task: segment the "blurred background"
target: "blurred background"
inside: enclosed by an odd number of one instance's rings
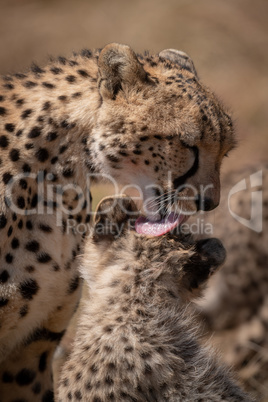
[[[268,148],[268,0],[198,0],[138,0],[134,1],[112,0],[0,0],[0,74],[23,71],[34,61],[39,64],[45,64],[49,56],[68,55],[83,48],[99,48],[110,42],[118,42],[130,45],[137,52],[149,51],[157,53],[166,48],[175,48],[187,52],[193,59],[201,80],[221,98],[231,113],[235,122],[239,146],[225,161],[222,171],[223,183],[228,183],[228,176],[237,169],[243,174],[236,179],[241,180],[250,167],[255,171],[267,160]],[[266,345],[257,351],[265,360],[261,380],[251,380],[252,371],[247,372],[246,385],[263,401],[268,401],[268,343],[266,334]],[[225,327],[218,331],[214,328],[210,339],[217,338],[219,347],[225,356],[231,353],[223,340],[229,339]],[[257,252],[263,255],[262,263],[255,267],[253,261],[249,270],[267,270],[267,242],[263,241],[262,248]],[[94,191],[95,206],[99,198],[107,194],[107,188],[102,187]],[[222,218],[216,216],[224,210],[219,208],[219,212],[211,214],[215,227]],[[242,368],[240,377],[244,380],[242,372],[250,361],[244,359],[238,369]],[[71,331],[64,341],[67,348],[72,336]],[[258,235],[254,236],[250,238],[251,243],[258,242]],[[235,360],[228,358],[228,362],[235,365]],[[229,254],[234,253],[234,247],[230,247]],[[259,307],[254,308],[256,316]],[[250,252],[245,241],[245,249]],[[229,232],[227,227],[225,237]],[[224,310],[224,305],[219,306]]]

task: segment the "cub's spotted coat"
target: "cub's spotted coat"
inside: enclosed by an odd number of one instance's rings
[[[201,345],[198,338],[198,330],[187,306],[190,300],[225,259],[225,251],[218,239],[206,239],[195,243],[190,239],[169,234],[159,237],[151,237],[137,234],[134,230],[130,230],[131,224],[119,203],[111,210],[114,200],[109,197],[100,204],[99,210],[103,214],[97,220],[92,239],[88,241],[81,271],[90,291],[89,295],[84,298],[75,338],[70,356],[63,368],[59,388],[58,402],[68,401],[101,402],[113,401],[160,402],[226,401],[231,402],[252,401],[235,383],[226,369],[219,364],[210,349]],[[124,211],[132,211],[136,208],[129,198],[124,198],[123,203]]]
[[[0,290],[0,394],[3,401],[12,401],[19,397],[26,401],[52,400],[51,363],[52,355],[66,328],[79,300],[80,290],[76,255],[82,253],[83,235],[68,225],[70,218],[76,225],[90,223],[90,181],[109,175],[122,184],[140,185],[146,197],[156,197],[159,193],[150,185],[156,185],[172,194],[178,186],[188,183],[197,188],[208,185],[204,204],[200,206],[193,201],[185,202],[185,209],[195,210],[200,207],[209,210],[218,205],[220,192],[219,173],[223,157],[234,145],[232,121],[213,94],[200,83],[191,60],[181,52],[170,50],[155,56],[137,56],[127,45],[110,44],[101,51],[92,52],[87,50],[68,59],[61,57],[42,68],[34,64],[28,74],[15,74],[1,78],[0,86]],[[161,215],[154,209],[151,214],[156,218]],[[189,190],[185,189],[181,192],[186,196]]]

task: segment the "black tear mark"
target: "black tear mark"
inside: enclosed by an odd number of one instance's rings
[[[173,180],[173,186],[175,190],[184,184],[189,177],[195,176],[194,175],[197,171],[199,167],[199,152],[198,147],[194,146],[191,147],[185,144],[183,144],[185,147],[190,149],[193,151],[195,159],[192,167],[183,175]]]

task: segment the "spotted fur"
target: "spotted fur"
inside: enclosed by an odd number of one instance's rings
[[[251,401],[250,397],[243,393],[231,378],[230,373],[219,363],[210,349],[201,345],[198,335],[198,330],[187,306],[194,294],[198,293],[209,277],[225,259],[225,251],[221,243],[216,239],[208,239],[195,242],[190,239],[168,234],[158,238],[139,235],[131,228],[131,221],[127,222],[120,205],[116,204],[113,211],[98,217],[92,237],[87,244],[81,270],[83,276],[89,288],[89,294],[85,297],[70,357],[64,365],[60,379],[58,401],[135,401],[139,402],[148,401],[190,402],[195,401]],[[105,200],[100,206],[100,212],[107,210],[108,203],[113,204],[112,198]],[[134,208],[129,199],[124,199],[124,209],[131,212]]]
[[[213,184],[208,190],[204,209],[213,209],[219,202],[219,171],[223,157],[234,145],[232,121],[213,94],[201,84],[189,59],[178,53],[174,59],[174,51],[167,51],[163,54],[138,56],[127,46],[112,44],[99,51],[85,50],[68,58],[60,57],[42,68],[33,63],[30,71],[2,77],[0,83],[0,300],[0,394],[4,399],[13,400],[19,396],[26,401],[52,400],[51,363],[52,355],[64,332],[79,300],[80,288],[76,256],[83,252],[83,235],[74,229],[68,231],[68,220],[73,219],[76,225],[90,223],[90,183],[87,179],[88,174],[94,175],[95,182],[103,175],[110,175],[123,185],[130,184],[138,185],[145,191],[146,185],[157,184],[167,191],[171,177],[172,190],[186,182],[195,186]],[[196,203],[190,200],[186,206],[189,210],[196,210]],[[59,220],[58,213],[64,206],[65,210]],[[155,192],[151,190],[146,195],[156,197]],[[72,190],[67,186],[75,184],[76,188]]]

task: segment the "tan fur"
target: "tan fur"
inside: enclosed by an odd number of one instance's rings
[[[246,389],[254,394],[258,400],[266,400],[268,396],[268,380],[267,376],[268,368],[268,271],[267,267],[268,221],[267,207],[268,203],[268,175],[267,164],[255,164],[245,169],[230,173],[224,178],[221,206],[213,215],[215,234],[223,241],[227,251],[227,258],[224,268],[214,276],[198,311],[202,314],[202,322],[207,324],[206,332],[210,337],[212,333],[215,341],[223,353],[225,360],[235,368]],[[250,219],[253,193],[262,194],[262,230],[257,232],[243,225],[232,217],[228,209],[228,193],[239,181],[246,179],[247,189],[236,193],[232,196],[230,204],[233,212],[246,219]],[[249,176],[258,172],[262,172],[262,184],[255,186],[250,186]],[[257,204],[253,208],[253,213],[261,214],[261,208]]]
[[[170,60],[170,50],[164,56],[137,56],[128,46],[113,44],[95,52],[85,51],[68,59],[60,58],[41,68],[35,65],[25,74],[14,74],[0,79],[0,250],[0,321],[0,395],[17,395],[27,400],[40,400],[51,391],[52,385],[46,380],[50,377],[51,365],[47,364],[43,384],[40,391],[35,393],[31,389],[39,390],[34,381],[43,375],[37,368],[45,351],[50,359],[79,301],[80,290],[76,256],[83,252],[83,235],[74,229],[66,233],[66,226],[71,216],[77,226],[80,222],[88,226],[90,222],[90,203],[88,174],[93,174],[96,182],[105,174],[110,175],[122,185],[129,184],[139,185],[147,197],[156,197],[155,192],[145,187],[152,184],[161,186],[164,192],[169,191],[168,170],[171,181],[188,173],[196,162],[197,169],[184,181],[197,187],[214,184],[207,192],[212,208],[218,205],[220,192],[219,171],[223,157],[234,145],[232,122],[213,94],[201,84],[193,69],[181,59]],[[65,212],[58,222],[57,217],[60,208],[57,202],[63,188],[74,183],[83,195],[80,199],[75,191],[65,189],[62,199]],[[28,343],[39,342],[38,336],[45,343],[34,357]],[[19,382],[18,374],[23,369],[32,370],[36,375]],[[196,211],[195,201],[181,201],[187,210]],[[80,212],[72,212],[81,200],[84,207]],[[44,210],[39,214],[28,211],[41,206]],[[10,206],[12,200],[20,210],[14,213]],[[200,152],[198,159],[193,150]],[[18,362],[15,369],[12,360]],[[188,189],[181,193],[187,195]]]
[[[199,330],[188,306],[188,302],[193,296],[193,290],[199,291],[208,278],[224,260],[225,252],[220,242],[214,239],[194,243],[191,239],[168,234],[155,239],[139,235],[132,229],[127,229],[127,222],[121,236],[107,231],[102,235],[95,236],[101,221],[122,224],[122,212],[117,205],[109,214],[97,220],[93,236],[87,243],[86,250],[81,269],[82,275],[88,286],[89,294],[85,297],[72,350],[68,360],[64,365],[60,380],[57,401],[75,400],[105,402],[110,400],[117,401],[157,401],[182,402],[203,401],[251,401],[250,397],[243,393],[231,378],[231,374],[216,359],[213,352],[207,347],[201,346],[198,334]]]

